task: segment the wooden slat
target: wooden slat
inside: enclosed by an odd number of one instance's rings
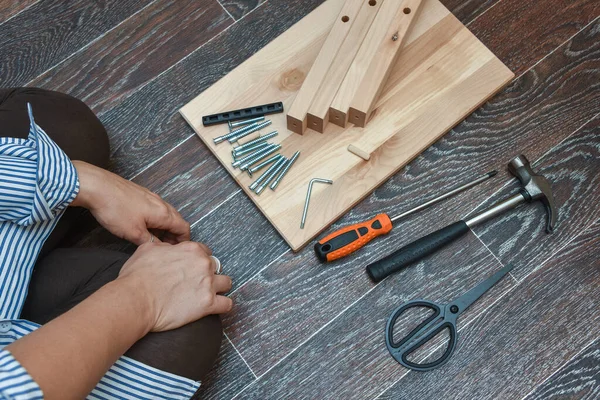
[[[151,2],[151,0],[110,0],[91,3],[85,0],[75,0],[67,2],[60,0],[40,1],[2,25],[0,39],[0,82],[4,87],[23,86],[37,76],[77,51]]]
[[[403,173],[394,176],[333,226],[331,230],[369,218],[379,212],[400,213],[476,174],[495,169],[500,170],[499,177],[455,198],[420,213],[404,221],[389,235],[379,239],[350,258],[323,267],[316,259],[312,249],[306,249],[296,255],[288,254],[266,268],[256,277],[232,296],[237,305],[233,314],[225,319],[226,332],[253,369],[266,370],[335,317],[339,312],[362,296],[373,285],[365,279],[364,266],[422,235],[446,225],[467,214],[511,178],[505,168],[510,156],[523,152],[534,162],[592,118],[600,107],[600,92],[591,83],[600,69],[598,53],[598,26],[590,26],[517,80],[501,94],[489,102],[408,166]],[[496,19],[492,9],[481,18]],[[286,312],[286,307],[292,307],[293,313]],[[459,241],[453,248],[461,248]],[[265,354],[263,348],[269,348],[269,353]],[[238,199],[232,199],[232,208]]]
[[[284,154],[290,156],[295,150],[303,153],[275,193],[268,191],[266,195],[256,196],[248,187],[252,181],[245,173],[232,167],[230,146],[213,143],[213,138],[223,134],[223,127],[204,127],[201,121],[203,115],[214,111],[240,108],[245,104],[263,104],[275,99],[283,101],[285,105],[293,102],[295,93],[287,87],[271,82],[283,82],[290,76],[308,70],[327,35],[326,22],[336,17],[344,3],[340,0],[329,0],[318,9],[238,68],[182,108],[182,114],[210,149],[295,251],[304,246],[321,231],[465,117],[475,108],[511,79],[512,73],[465,28],[436,0],[425,0],[422,12],[423,18],[419,18],[406,43],[413,44],[419,57],[427,59],[423,67],[406,76],[393,88],[384,105],[380,106],[376,118],[364,129],[353,128],[343,131],[333,125],[331,134],[323,135],[308,130],[303,136],[292,134],[286,130],[284,115],[269,116],[273,123],[272,128],[281,132],[275,140],[282,145]],[[381,140],[395,133],[400,132],[400,145],[392,144],[367,163],[346,150],[360,136]],[[313,177],[329,178],[335,182],[331,187],[318,186],[312,193],[310,213],[304,229],[299,228],[306,195],[306,186]],[[439,36],[445,36],[445,32],[436,28],[440,24],[457,26],[453,40],[444,47],[432,46],[428,33],[433,30]]]
[[[392,71],[396,67],[398,58],[410,28],[414,20],[418,18],[421,7],[422,0],[406,0],[402,2],[393,2],[396,10],[381,10],[384,18],[380,19],[380,12],[371,28],[377,31],[383,27],[388,27],[381,31],[383,36],[373,35],[366,38],[362,46],[372,47],[376,49],[374,56],[370,61],[362,79],[353,98],[350,103],[348,113],[350,122],[359,127],[364,127],[371,115]]]
[[[159,0],[133,16],[92,44],[64,62],[33,80],[29,85],[41,87],[70,94],[84,101],[99,115],[115,107],[142,87],[193,51],[202,46],[230,25],[233,21],[215,0],[201,7],[194,1]]]
[[[507,399],[520,398],[528,393],[597,337],[600,330],[600,316],[597,312],[600,302],[598,291],[600,283],[600,224],[596,224],[573,241],[555,257],[545,263],[542,268],[528,277],[473,322],[459,331],[459,345],[452,360],[443,368],[431,373],[423,374],[410,373],[381,396],[382,400],[403,398],[410,399],[447,397],[450,392],[453,398],[474,398]]]
[[[545,176],[551,181],[555,201],[558,207],[559,219],[554,233],[550,235],[545,233],[547,213],[541,203],[531,207],[524,207],[517,212],[504,215],[482,226],[476,227],[475,231],[478,235],[503,263],[516,263],[521,267],[514,273],[517,278],[522,279],[537,268],[548,256],[551,249],[565,244],[579,232],[600,218],[600,178],[600,123],[600,114],[580,129],[577,133],[562,142],[534,166],[535,171]],[[515,192],[517,185],[512,185],[489,199],[479,208],[488,207],[503,197]],[[519,254],[520,247],[529,249],[525,254]],[[600,79],[600,71],[596,71],[597,79]],[[600,105],[597,101],[596,108]]]
[[[562,367],[533,391],[522,400],[591,399],[600,398],[600,362],[600,338],[588,346],[579,354]]]
[[[392,311],[404,302],[415,299],[428,299],[442,303],[453,300],[502,267],[474,235],[468,235],[460,250],[447,248],[433,257],[429,262],[421,262],[419,266],[388,279],[368,293],[357,304],[352,304],[328,325],[244,391],[237,398],[293,398],[372,399],[394,384],[407,371],[391,358],[385,346],[384,333],[386,321]],[[514,285],[514,280],[508,275],[460,317],[459,324],[466,324]],[[295,307],[287,303],[291,315],[295,312]],[[365,280],[369,279],[364,276],[358,279]]]
[[[385,0],[381,0],[373,2],[364,2],[355,22],[348,33],[324,79],[322,84],[315,96],[308,110],[308,128],[323,133],[325,128],[329,122],[329,108],[351,64],[360,48],[367,33],[381,6]]]
[[[287,112],[287,129],[299,134],[303,134],[307,127],[307,114],[315,96],[325,81],[326,74],[330,68],[336,67],[333,63],[344,41],[356,19],[360,10],[364,0],[345,0],[336,18],[332,20],[330,30],[302,85]],[[323,19],[319,23],[329,27],[329,19]],[[294,47],[293,42],[287,45]],[[298,37],[294,40],[301,41]]]

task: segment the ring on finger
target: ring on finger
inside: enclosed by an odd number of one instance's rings
[[[213,256],[210,256],[211,260],[212,258],[216,266],[215,270],[215,274],[220,275],[222,271],[222,266],[220,261],[217,257]]]

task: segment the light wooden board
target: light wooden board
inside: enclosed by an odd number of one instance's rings
[[[274,141],[283,144],[283,154],[289,157],[297,150],[303,153],[275,193],[267,189],[260,197],[247,189],[252,180],[244,173],[231,167],[231,146],[226,143],[214,145],[212,139],[227,132],[226,126],[202,127],[202,115],[278,101],[289,107],[307,74],[344,2],[340,0],[329,0],[181,109],[181,114],[293,249],[299,250],[324,229],[463,119],[511,80],[514,75],[437,0],[424,0],[421,11],[407,37],[397,64],[393,70],[372,118],[366,128],[343,128],[330,124],[324,135],[308,129],[302,136],[287,130],[285,113],[269,117],[280,134]],[[308,183],[314,177],[333,179],[334,185],[315,185],[312,196],[305,229],[299,229]],[[351,143],[372,154],[368,162],[346,150]]]

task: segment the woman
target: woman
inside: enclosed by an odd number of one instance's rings
[[[219,314],[231,310],[232,301],[221,294],[231,290],[231,278],[216,274],[217,263],[206,245],[190,242],[190,226],[176,210],[153,193],[106,170],[109,154],[108,138],[102,124],[82,102],[64,94],[34,88],[0,89],[0,399],[43,398],[49,399],[114,398],[190,398],[216,359],[222,336]],[[88,209],[98,222],[115,235],[140,245],[133,256],[112,251],[84,249],[57,249],[58,245],[81,215],[81,207]],[[161,241],[150,232],[156,230],[165,231]]]

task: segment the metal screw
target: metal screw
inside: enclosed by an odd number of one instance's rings
[[[232,163],[232,166],[236,168],[246,163],[263,154],[272,154],[267,152],[271,150],[272,149],[277,149],[274,151],[277,151],[282,146],[273,144],[269,144],[263,149],[259,151],[255,154],[252,154],[243,158]]]
[[[398,32],[397,32],[393,35],[392,39],[393,41],[397,41],[399,38]]]
[[[218,144],[226,140],[228,140],[232,137],[243,134],[245,132],[259,125],[256,123],[244,127],[237,130],[229,133],[225,135],[220,136],[214,139],[213,140],[215,144]]]
[[[281,181],[285,176],[295,162],[298,158],[301,152],[297,151],[289,160],[286,164],[284,168],[279,175],[273,182],[270,187],[274,191],[278,186]]]
[[[278,135],[278,131],[274,131],[272,132],[264,135],[260,135],[259,137],[244,144],[234,148],[233,151],[237,152],[253,145],[264,142]]]
[[[286,158],[282,156],[277,162],[270,167],[253,183],[248,187],[252,190],[253,190],[257,187],[281,164],[285,163],[287,159]]]
[[[240,139],[260,130],[261,129],[271,124],[273,122],[270,120],[265,121],[265,122],[258,124],[250,129],[247,130],[242,133],[237,134],[230,137],[228,139],[230,143],[234,143]]]
[[[260,195],[269,184],[279,173],[284,167],[287,163],[287,159],[283,160],[285,161],[279,163],[279,164],[273,171],[265,180],[255,191],[257,195]]]
[[[255,157],[248,161],[241,164],[240,168],[242,171],[246,170],[252,166],[254,164],[260,161],[270,155],[280,150],[281,149],[281,145],[273,145],[276,147],[274,147],[269,150],[269,148],[265,148],[263,153],[256,154]]]
[[[248,176],[252,177],[253,173],[263,168],[271,163],[278,161],[281,157],[284,157],[280,154],[278,154],[274,156],[263,162],[259,164],[254,167],[246,169],[246,172],[250,175]]]
[[[250,154],[270,145],[269,143],[263,142],[257,144],[238,151],[234,150],[232,150],[232,157],[237,158],[241,156],[246,154]]]
[[[234,122],[230,121],[228,123],[230,130],[237,127],[256,123],[264,120],[265,118],[264,116],[260,116],[252,119],[238,121]]]
[[[313,186],[314,183],[320,183],[333,184],[332,180],[323,179],[319,178],[314,178],[309,183],[307,195],[303,212],[300,228],[304,229],[307,213]]]

